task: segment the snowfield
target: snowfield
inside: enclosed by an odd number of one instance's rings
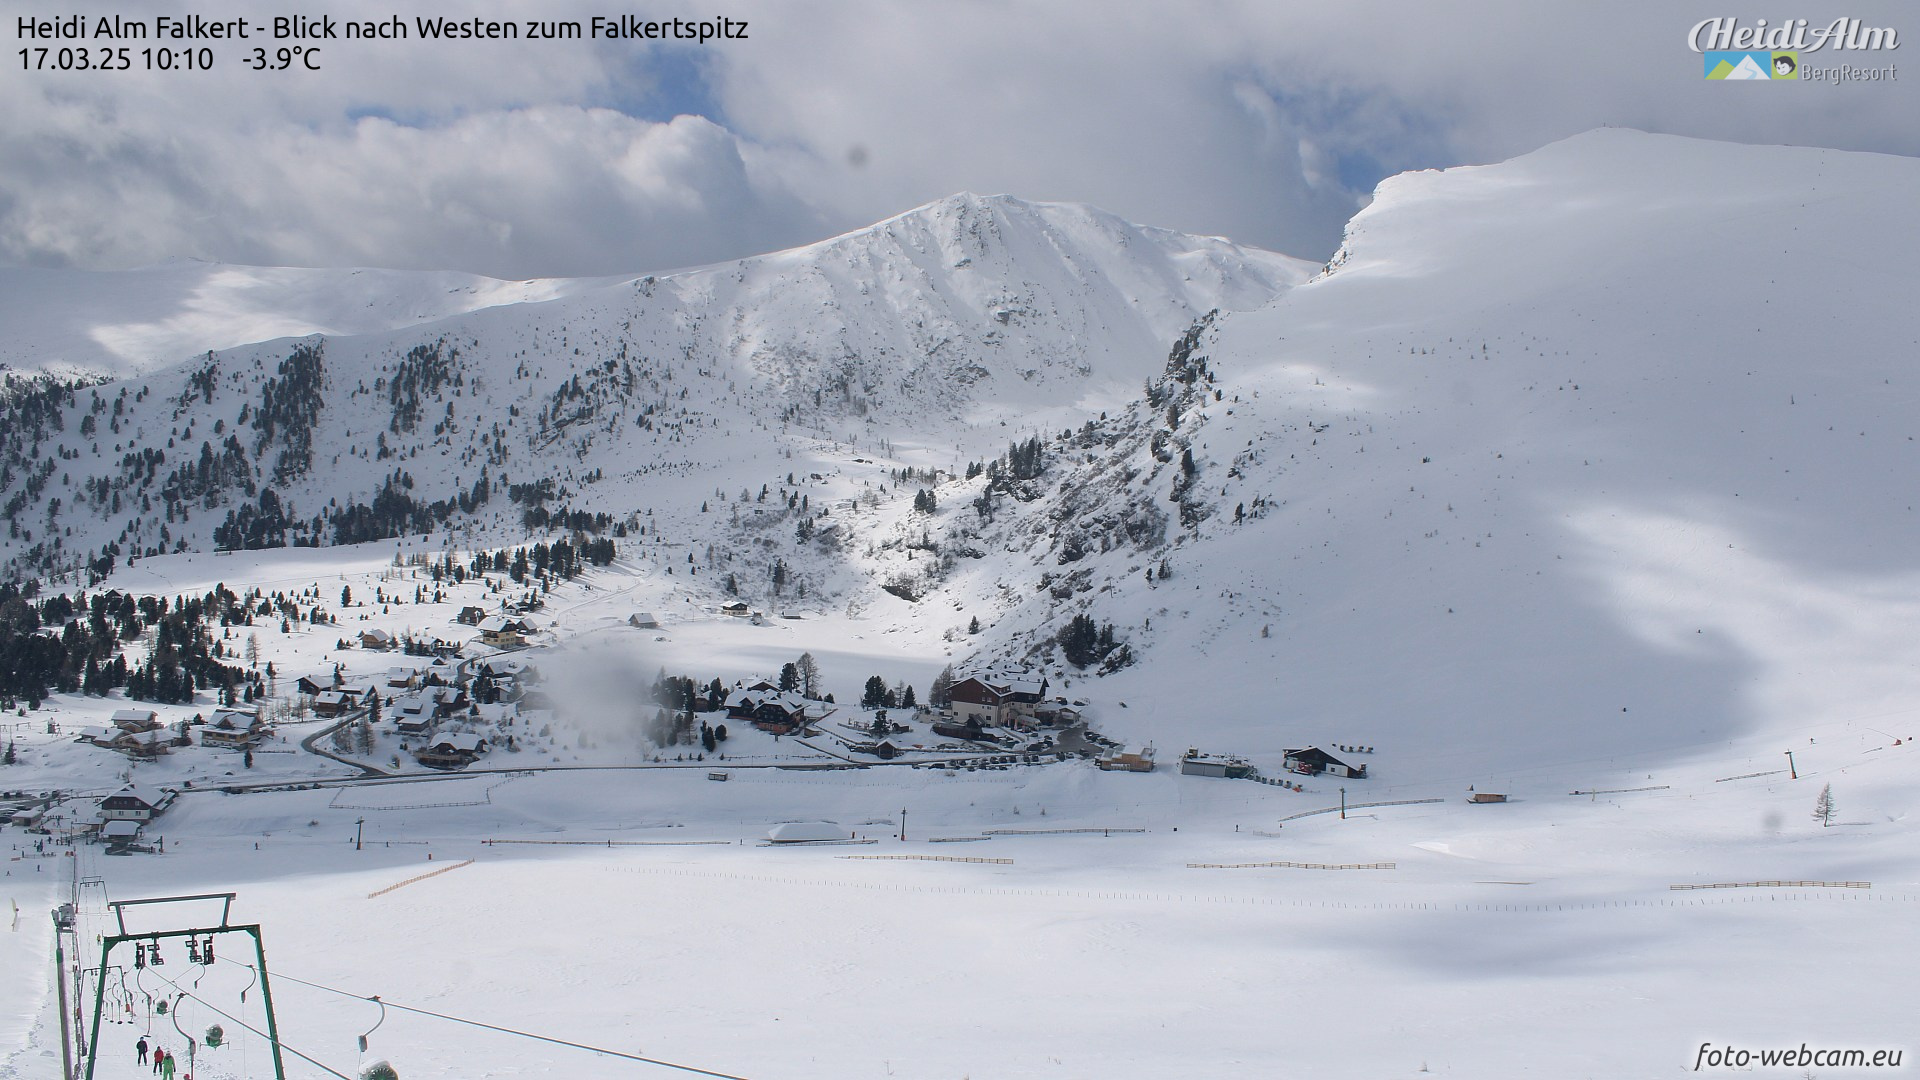
[[[330,339],[315,469],[276,488],[310,515],[404,467],[436,499],[475,481],[557,477],[573,509],[603,511],[624,528],[613,563],[552,587],[529,617],[545,707],[462,773],[425,775],[384,731],[359,767],[296,751],[323,722],[293,717],[251,770],[199,747],[141,765],[70,737],[128,702],[63,694],[9,720],[22,764],[0,770],[0,789],[108,794],[127,779],[181,790],[154,826],[166,852],[116,858],[9,828],[6,885],[21,914],[1,953],[0,1078],[48,1076],[60,1051],[48,909],[77,896],[83,943],[108,930],[106,900],[235,891],[235,920],[262,925],[291,1076],[349,1075],[383,1058],[404,1078],[672,1075],[668,1063],[735,1077],[1650,1077],[1693,1073],[1703,1048],[1899,1051],[1899,1069],[1760,1068],[1761,1076],[1900,1075],[1912,1071],[1920,678],[1909,640],[1920,598],[1912,504],[1920,421],[1906,363],[1919,339],[1914,161],[1812,149],[1733,146],[1606,129],[1500,164],[1400,176],[1384,184],[1326,268],[1114,222],[1087,209],[962,196],[797,252],[450,318],[434,327],[463,359],[407,431],[385,390],[417,330]],[[317,597],[334,620],[233,628],[278,675],[362,681],[426,659],[338,646],[368,629],[482,649],[455,616],[536,591],[501,574],[437,584],[426,563],[535,539],[503,497],[397,540],[212,554],[203,540],[238,494],[213,489],[166,533],[89,504],[66,511],[77,553],[119,534],[141,547],[94,588],[196,597],[221,585]],[[738,731],[715,751],[650,743],[655,676],[771,680],[804,652],[815,658],[845,734],[870,676],[926,694],[942,668],[1029,667],[1116,744],[1157,749],[1154,773],[1101,772],[1087,759],[937,769],[856,756],[838,741]],[[236,940],[204,974],[170,943],[162,969],[115,972],[100,1077],[133,1076],[136,1036],[185,1043],[148,1000],[193,983],[178,1030],[224,1023],[230,1045],[199,1051],[195,1077],[264,1076],[260,1005]],[[146,440],[241,417],[286,346],[234,351],[196,404],[180,368],[125,413]],[[1241,755],[1271,779],[1307,745],[1367,766],[1369,778],[1300,777],[1298,787],[1179,774],[1182,750]],[[1116,649],[1084,667],[1066,654],[1072,616],[1110,631]],[[769,845],[775,825],[831,822],[847,843]],[[96,451],[60,434],[78,479]],[[623,354],[644,370],[630,393],[617,374]]]

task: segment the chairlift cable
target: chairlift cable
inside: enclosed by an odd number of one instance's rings
[[[195,994],[179,987],[178,983],[166,976],[158,976],[178,989],[182,996],[191,998],[217,1014],[247,1031],[260,1037],[329,1074],[342,1080],[355,1080],[355,1079],[328,1066],[290,1045],[282,1039],[278,1040],[218,1007]]]
[[[380,996],[363,995],[294,977],[281,972],[276,978],[365,1001],[376,1001],[383,1006],[516,1036],[523,1037],[605,1055],[726,1080],[748,1080],[744,1077],[567,1040],[399,1004]]]

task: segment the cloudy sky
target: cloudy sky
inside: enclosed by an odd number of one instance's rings
[[[264,18],[290,6],[231,1],[0,0],[9,42],[0,88],[0,265],[115,269],[177,256],[271,265],[449,268],[507,277],[641,272],[712,262],[820,239],[960,190],[1093,203],[1139,222],[1216,235],[1316,259],[1333,251],[1344,222],[1380,178],[1402,170],[1501,160],[1590,128],[1613,125],[1708,138],[1920,155],[1920,8],[1884,0],[1572,3],[1507,0],[1420,4],[1371,0],[1191,0],[1187,3],[955,0],[940,4],[838,1],[607,5],[584,0],[322,0],[295,8],[340,19],[415,16],[566,19],[618,13],[747,20],[749,39],[696,45],[614,41],[325,41],[319,71],[254,72],[241,66],[247,47],[216,43],[213,71],[24,71],[19,47],[80,43],[19,41],[18,20],[70,13]],[[1807,63],[1899,64],[1898,81],[1848,85],[1708,82],[1686,31],[1713,16],[1826,23],[1843,16],[1897,29],[1904,43],[1894,52],[1809,55]]]

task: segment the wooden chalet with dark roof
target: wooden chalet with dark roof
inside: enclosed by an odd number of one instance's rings
[[[823,708],[819,703],[808,700],[795,693],[771,688],[761,689],[742,687],[734,690],[728,697],[725,704],[728,718],[750,721],[756,728],[776,734],[789,734],[804,727],[821,715]],[[766,683],[758,683],[757,687],[768,687]]]
[[[956,719],[963,723],[970,721],[983,726],[1025,725],[1032,722],[1048,688],[1048,682],[1044,676],[1036,677],[1023,673],[991,673],[966,678],[953,684],[949,691],[949,700]]]
[[[523,620],[505,615],[494,615],[481,620],[477,625],[482,643],[497,648],[517,648],[525,645],[526,635],[531,632],[531,626]]]
[[[424,766],[443,769],[455,769],[464,767],[485,754],[489,748],[487,741],[477,734],[467,733],[448,733],[433,737],[429,743],[415,754],[416,760]]]
[[[1319,775],[1323,773],[1337,777],[1359,779],[1368,777],[1366,765],[1350,765],[1336,758],[1319,748],[1311,746],[1303,749],[1288,749],[1283,751],[1284,765],[1290,771],[1305,775]]]
[[[173,802],[173,793],[136,785],[130,785],[100,801],[100,817],[106,821],[121,820],[147,822],[151,820]]]
[[[271,727],[253,710],[221,709],[215,711],[207,724],[200,728],[201,745],[205,747],[248,750],[271,734]]]

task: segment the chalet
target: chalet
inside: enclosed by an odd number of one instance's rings
[[[122,752],[136,758],[151,759],[170,753],[171,739],[161,739],[161,729],[157,727],[144,733],[137,733],[117,727],[103,729],[97,728],[84,729],[78,741],[90,742],[94,745]]]
[[[434,737],[429,744],[415,754],[416,760],[424,766],[445,769],[463,768],[485,754],[489,748],[487,741],[477,734],[465,733],[448,733]]]
[[[820,705],[796,694],[775,689],[761,690],[741,688],[729,695],[725,703],[728,719],[747,720],[759,729],[776,734],[789,734],[820,717]]]
[[[393,689],[410,689],[418,684],[419,674],[415,669],[403,667],[393,667],[388,670],[385,681],[386,686]]]
[[[390,715],[398,732],[403,735],[414,736],[425,734],[432,728],[439,715],[433,703],[423,695],[415,694],[396,699]]]
[[[482,620],[477,625],[482,643],[497,648],[517,648],[525,645],[525,637],[532,629],[525,621],[504,615],[494,615]]]
[[[442,716],[450,716],[467,710],[471,703],[465,691],[459,687],[444,685],[423,687],[420,694],[430,702],[437,713]]]
[[[960,721],[971,721],[984,726],[1009,726],[1031,724],[1049,686],[1044,676],[1036,679],[1025,673],[994,673],[980,676],[971,676],[953,684],[949,691],[950,706]]]
[[[1248,778],[1256,774],[1253,766],[1242,758],[1226,755],[1203,753],[1196,749],[1190,748],[1180,761],[1180,772],[1184,775],[1190,775],[1231,778]]]
[[[987,738],[978,721],[971,718],[963,722],[957,719],[937,719],[932,725],[932,731],[938,737],[977,741]]]
[[[475,675],[484,674],[497,678],[508,676],[521,676],[530,680],[537,677],[537,670],[523,658],[514,656],[489,656],[471,661],[468,665],[468,670]]]
[[[1317,747],[1308,747],[1301,749],[1288,749],[1283,752],[1285,767],[1290,771],[1306,775],[1319,775],[1323,773],[1337,777],[1358,779],[1367,777],[1367,767],[1363,765],[1348,765]]]
[[[248,750],[271,734],[271,728],[252,710],[220,709],[215,711],[206,725],[201,728],[201,745],[205,747]]]
[[[384,651],[392,649],[396,643],[394,637],[388,632],[377,628],[361,631],[359,635],[360,648],[364,649]]]
[[[732,603],[724,605],[719,609],[721,613],[729,616],[745,618],[751,614],[751,607],[743,601],[737,601]]]
[[[102,799],[100,803],[100,815],[104,821],[125,820],[144,822],[150,821],[170,804],[173,797],[172,793],[146,787],[129,785],[121,790]]]
[[[469,605],[462,608],[456,618],[457,622],[464,625],[477,626],[487,615],[482,607]]]
[[[303,676],[296,680],[295,687],[297,693],[308,697],[312,697],[332,688],[334,684],[330,681],[324,683],[307,676]]]
[[[162,726],[153,710],[141,709],[121,709],[114,712],[111,719],[112,725],[122,731],[137,734],[153,731]]]
[[[328,690],[315,695],[312,704],[314,714],[323,718],[337,717],[359,707],[361,698],[357,693],[347,690]]]
[[[639,612],[629,616],[628,625],[634,628],[649,630],[660,629],[661,625],[658,619],[652,612]]]

